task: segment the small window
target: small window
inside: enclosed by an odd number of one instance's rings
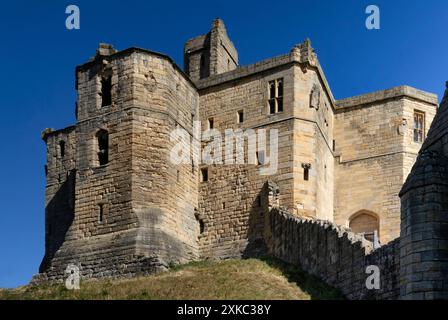
[[[111,75],[106,77],[104,75],[101,79],[101,93],[102,101],[101,106],[103,107],[108,106],[112,104],[112,96],[111,92],[112,88],[112,79]]]
[[[99,207],[98,220],[101,224],[103,222],[104,216],[104,206],[103,204],[99,204],[98,207]]]
[[[284,90],[283,79],[276,79],[278,80],[269,81],[268,85],[269,91],[269,97],[268,101],[269,113],[272,114],[283,112],[284,108],[283,107],[283,94]]]
[[[277,81],[277,112],[283,112],[283,80],[281,79]]]
[[[244,114],[243,110],[239,110],[241,111],[238,111],[237,116],[238,123],[243,123],[244,121]]]
[[[311,165],[307,163],[308,164],[303,163],[302,165],[303,171],[304,169],[303,173],[303,177],[305,181],[309,181],[309,171],[311,167]]]
[[[214,129],[214,120],[213,118],[209,118],[208,121],[208,128],[209,130]]]
[[[64,158],[65,154],[65,141],[62,141],[62,139],[59,143],[59,153],[61,154],[59,154],[61,158]]]
[[[108,163],[108,153],[109,145],[108,132],[105,130],[99,130],[96,136],[97,138],[98,151],[97,154],[98,158],[98,162],[100,166]]]
[[[207,182],[208,180],[208,168],[205,168],[201,169],[201,182]]]
[[[199,219],[199,231],[201,235],[204,233],[205,229],[205,225],[203,220],[201,219]]]
[[[261,207],[261,197],[258,195],[256,198],[256,203],[257,207]]]
[[[424,130],[425,124],[424,126],[425,120],[425,114],[422,112],[415,111],[414,114],[414,132],[413,130],[414,136],[414,142],[421,143],[423,142],[424,138]]]
[[[225,209],[226,207],[226,206],[225,202],[222,202],[222,209]]]
[[[181,181],[180,180],[180,172],[178,169],[176,175],[177,182]]]
[[[336,146],[336,142],[337,141],[333,140],[332,149],[334,153]]]

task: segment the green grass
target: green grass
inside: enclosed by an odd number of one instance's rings
[[[93,280],[81,282],[80,290],[67,290],[63,284],[52,284],[37,286],[26,286],[13,289],[6,289],[0,290],[0,299],[97,299],[101,300],[122,299],[184,299],[188,300],[217,299],[264,299],[268,300],[275,299],[301,300],[320,299],[342,299],[341,293],[323,283],[318,279],[303,272],[297,268],[274,259],[258,259],[194,262],[184,265],[173,267],[170,271],[156,275],[129,279],[111,280]]]

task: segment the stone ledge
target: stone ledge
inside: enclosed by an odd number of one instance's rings
[[[431,104],[437,107],[438,103],[438,96],[435,94],[423,91],[409,86],[404,85],[380,91],[374,92],[339,100],[336,101],[336,110],[342,110],[346,108],[349,108],[377,102],[396,98],[407,97]]]

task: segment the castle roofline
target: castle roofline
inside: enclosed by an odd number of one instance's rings
[[[158,52],[150,50],[137,47],[130,47],[121,51],[117,51],[108,55],[98,55],[91,59],[87,62],[83,64],[76,66],[76,73],[79,70],[84,70],[88,68],[97,63],[98,59],[104,58],[105,59],[118,59],[124,56],[134,53],[142,53],[158,57],[166,60],[170,62],[175,70],[179,72],[195,89],[197,89],[196,85],[185,73],[176,63],[171,57],[165,54]]]
[[[438,106],[438,96],[435,94],[417,89],[406,85],[402,85],[388,89],[365,94],[347,98],[336,101],[336,110],[342,110],[374,103],[392,99],[407,97],[416,100],[433,105],[436,107]]]
[[[228,82],[252,76],[256,74],[280,68],[297,65],[315,70],[321,82],[329,97],[333,108],[335,108],[335,100],[332,92],[321,66],[312,48],[308,38],[305,42],[294,47],[289,53],[265,59],[249,65],[239,66],[235,69],[224,73],[210,76],[206,78],[195,81],[197,89],[201,90],[224,84]]]

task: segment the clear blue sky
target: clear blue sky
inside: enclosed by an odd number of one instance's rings
[[[44,185],[45,146],[39,136],[45,127],[61,128],[74,123],[75,93],[75,66],[84,62],[94,54],[99,42],[111,43],[118,49],[137,46],[169,54],[181,67],[183,62],[182,51],[185,40],[208,31],[213,18],[220,17],[224,20],[229,34],[239,52],[240,64],[247,64],[288,52],[293,45],[302,41],[307,37],[311,38],[335,97],[341,98],[405,84],[442,95],[448,75],[448,43],[446,39],[448,0],[404,0],[384,1],[343,0],[301,1],[172,1],[27,1],[2,1],[0,11],[0,60],[1,64],[0,91],[0,130],[1,134],[0,185],[0,287],[12,287],[27,283],[36,272],[44,252]],[[381,10],[381,31],[368,31],[365,27],[365,8],[370,4],[377,4]],[[77,4],[81,12],[81,29],[76,31],[65,30],[65,7],[70,4]]]

